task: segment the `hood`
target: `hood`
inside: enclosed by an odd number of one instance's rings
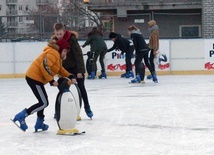
[[[51,40],[48,42],[48,46],[53,48],[57,50],[58,52],[59,50],[59,46],[57,45],[57,41],[55,40]]]
[[[132,30],[131,33],[134,34],[141,34],[140,30],[138,29],[136,30]]]
[[[74,35],[78,40],[79,37],[79,33],[76,31],[70,31],[71,32],[71,36]]]

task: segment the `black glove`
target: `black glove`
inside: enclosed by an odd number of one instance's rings
[[[53,83],[56,81],[54,79],[49,82],[50,86],[53,86]]]
[[[115,51],[119,51],[121,50],[117,47],[116,49],[115,47]]]
[[[73,79],[75,79],[75,76],[72,74],[71,74],[67,77],[72,80]]]

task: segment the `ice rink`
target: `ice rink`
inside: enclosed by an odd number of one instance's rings
[[[159,80],[158,85],[147,79],[145,84],[127,84],[131,79],[122,79],[119,77],[108,77],[107,79],[85,80],[92,111],[94,112],[94,116],[92,120],[87,117],[83,108],[81,111],[82,120],[77,122],[76,128],[82,131],[86,131],[85,135],[71,136],[64,136],[56,135],[58,128],[56,121],[53,119],[56,95],[59,90],[55,87],[51,87],[47,83],[46,88],[49,98],[50,104],[45,110],[45,121],[49,126],[49,130],[45,132],[33,133],[36,119],[36,113],[26,118],[29,129],[25,132],[20,131],[10,120],[15,114],[37,102],[37,101],[27,84],[24,78],[10,79],[0,79],[0,101],[1,105],[0,112],[0,155],[35,155],[39,154],[46,155],[214,155],[214,149],[214,75],[171,75],[167,76],[158,76]]]

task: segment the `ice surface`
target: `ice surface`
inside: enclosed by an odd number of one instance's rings
[[[26,118],[29,129],[25,133],[18,129],[10,120],[15,114],[37,102],[37,101],[27,84],[24,78],[12,79],[0,79],[0,101],[1,105],[0,112],[0,154],[5,155],[27,155],[31,154],[56,155],[209,155],[214,155],[214,97],[213,93],[214,87],[214,75],[200,75],[178,76],[173,75],[169,76],[159,76],[159,84],[154,84],[151,80],[146,80],[146,84],[127,84],[131,79],[122,79],[118,77],[109,77],[105,79],[85,80],[91,108],[94,113],[93,121],[86,116],[83,108],[81,111],[82,120],[77,123],[76,127],[81,131],[86,131],[86,135],[76,136],[64,136],[56,135],[58,128],[56,122],[53,118],[55,104],[55,100],[58,89],[47,84],[46,88],[49,98],[49,105],[45,110],[45,122],[50,126],[48,132],[33,133],[36,119],[36,113]]]

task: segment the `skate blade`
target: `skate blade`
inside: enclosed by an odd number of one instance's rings
[[[15,122],[14,123],[13,119],[9,119],[22,131],[25,132],[25,131],[21,129],[19,125]]]

